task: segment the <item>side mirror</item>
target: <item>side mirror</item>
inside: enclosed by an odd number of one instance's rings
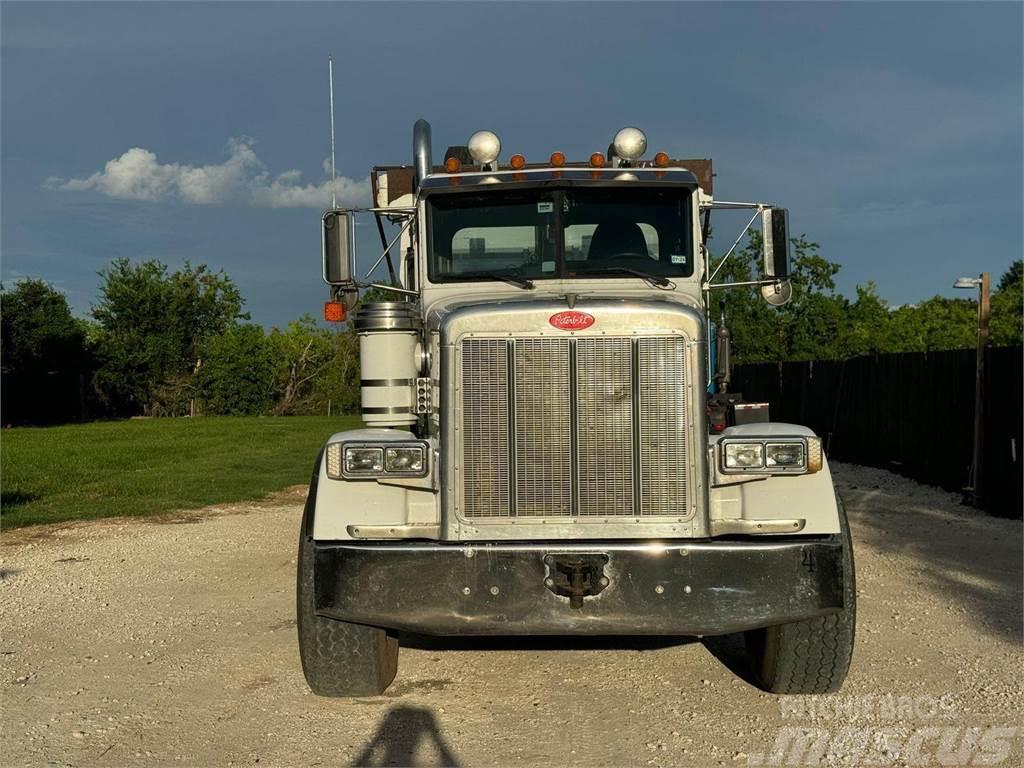
[[[767,208],[762,213],[763,223],[763,278],[768,279],[776,279],[775,284],[761,285],[761,294],[765,301],[774,306],[783,306],[792,299],[792,287],[789,279],[789,251],[788,214],[786,209],[778,208]]]
[[[323,280],[331,286],[352,286],[355,281],[355,260],[354,215],[350,212],[338,210],[326,211],[323,217],[322,240]]]
[[[778,280],[786,280],[789,276],[789,249],[790,245],[788,229],[788,214],[786,209],[780,208],[768,208],[763,211],[763,276],[767,279],[774,278]]]

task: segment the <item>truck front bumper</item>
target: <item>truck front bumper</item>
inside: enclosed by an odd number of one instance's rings
[[[724,540],[687,542],[503,543],[480,545],[425,543],[371,544],[315,543],[315,599],[317,612],[323,616],[390,629],[437,635],[601,634],[714,635],[785,623],[835,612],[843,607],[843,546],[838,536],[770,541]],[[587,559],[604,563],[596,581],[604,581],[598,593],[572,602],[552,589],[562,564]]]

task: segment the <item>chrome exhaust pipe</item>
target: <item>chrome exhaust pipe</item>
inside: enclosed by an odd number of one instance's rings
[[[423,178],[427,176],[432,171],[432,152],[431,129],[430,123],[423,119],[418,119],[414,125],[413,134],[413,152],[415,172],[415,186],[417,190]]]

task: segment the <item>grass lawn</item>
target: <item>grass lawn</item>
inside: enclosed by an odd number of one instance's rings
[[[141,515],[258,498],[274,490],[308,482],[318,450],[331,433],[360,426],[358,416],[312,417],[217,417],[135,420],[40,428],[15,428],[0,431],[0,487],[2,491],[2,524],[4,528],[81,519]]]

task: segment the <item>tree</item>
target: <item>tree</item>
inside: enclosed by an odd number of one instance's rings
[[[990,339],[993,346],[1005,346],[1021,344],[1024,337],[1024,312],[1022,306],[1024,302],[1024,260],[1016,260],[1001,277],[991,299]]]
[[[243,299],[232,281],[224,272],[212,272],[204,265],[193,267],[188,263],[180,270],[169,274],[167,266],[156,260],[133,264],[126,259],[118,259],[101,273],[100,300],[91,312],[98,325],[96,337],[100,365],[95,382],[116,413],[182,414],[191,395],[191,377],[200,360],[199,352],[208,339],[229,329],[237,320],[249,318],[241,310]]]
[[[268,335],[268,342],[274,359],[276,371],[276,403],[273,413],[280,415],[299,413],[309,409],[308,401],[314,386],[314,382],[325,373],[333,358],[332,332],[317,325],[312,316],[307,315],[288,324],[286,329],[275,329]]]
[[[260,415],[269,411],[274,404],[275,389],[275,363],[272,351],[262,327],[254,324],[240,324],[207,340],[202,351],[202,363],[195,375],[195,388],[201,403],[200,412],[204,415]]]
[[[777,308],[764,302],[756,288],[723,289],[722,296],[734,340],[734,361],[740,363],[842,357],[848,347],[849,328],[848,301],[835,293],[834,277],[840,269],[839,265],[820,256],[818,244],[801,236],[791,239],[792,250],[791,277],[793,297],[787,305]],[[744,247],[734,252],[717,277],[715,282],[748,282],[760,276],[761,235],[753,231]]]
[[[84,323],[72,316],[65,296],[42,280],[28,279],[18,282],[12,290],[0,287],[1,316],[0,325],[0,348],[2,352],[3,398],[3,423],[51,423],[81,418],[85,407],[83,381],[87,381],[91,364],[86,338]]]
[[[41,374],[53,371],[76,369],[85,362],[85,330],[81,322],[72,316],[65,296],[43,281],[36,279],[26,279],[17,283],[12,290],[0,289],[2,304],[2,369],[4,374]]]

